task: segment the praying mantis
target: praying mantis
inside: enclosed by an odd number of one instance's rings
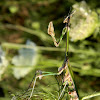
[[[72,15],[76,12],[74,11],[66,17],[63,22],[64,23],[67,25],[63,28],[61,37],[60,38],[58,43],[56,40],[54,31],[53,22],[51,21],[48,26],[48,33],[52,38],[55,46],[58,47],[64,35],[66,34],[66,47],[65,52],[66,50],[65,55],[65,59],[63,64],[62,67],[58,68],[58,73],[46,72],[38,71],[36,72],[41,74],[35,76],[37,77],[35,78],[33,87],[29,100],[31,97],[35,86],[36,80],[37,78],[41,78],[40,79],[44,76],[53,75],[60,75],[64,70],[65,72],[65,73],[63,81],[63,88],[58,98],[58,100],[60,100],[64,92],[66,87],[67,87],[69,96],[70,96],[70,100],[79,100],[79,97],[77,91],[76,93],[75,85],[73,79],[73,75],[72,71],[70,67],[71,67],[69,63],[68,55],[69,43],[69,31],[70,17],[72,17]]]
[[[75,84],[73,78],[74,80],[73,75],[73,73],[71,69],[71,67],[69,61],[68,55],[69,43],[69,31],[70,19],[75,12],[74,10],[73,12],[66,17],[63,22],[64,23],[66,24],[62,31],[62,34],[59,40],[59,42],[56,41],[55,35],[54,31],[53,22],[51,21],[48,26],[48,33],[52,38],[55,46],[58,47],[60,43],[63,38],[63,37],[66,33],[66,44],[65,55],[65,59],[62,65],[63,66],[58,68],[58,73],[49,72],[39,71],[41,70],[37,71],[36,71],[35,75],[28,88],[28,90],[30,86],[33,80],[34,80],[34,82],[33,86],[32,91],[29,98],[27,99],[30,100],[34,91],[35,86],[37,78],[41,79],[42,77],[52,75],[61,75],[64,71],[63,85],[62,83],[63,87],[63,90],[62,88],[61,92],[58,97],[58,100],[61,100],[63,95],[65,91],[65,89],[66,87],[68,91],[67,92],[68,96],[69,94],[69,99],[66,100],[79,100],[79,98],[78,94],[76,90]],[[27,91],[23,94],[24,95]]]
[[[70,17],[72,17],[72,15],[76,12],[74,11],[64,19],[63,23],[67,24],[66,25],[63,29],[62,34],[60,38],[58,44],[55,37],[55,35],[53,25],[52,21],[51,23],[50,21],[48,28],[48,33],[52,38],[54,42],[54,44],[57,48],[58,47],[64,35],[66,34],[66,48],[65,52],[66,50],[65,55],[65,59],[63,64],[62,67],[58,68],[58,75],[60,75],[65,69],[65,75],[63,81],[64,88],[63,89],[58,99],[59,100],[60,100],[61,97],[63,92],[64,92],[65,87],[68,87],[68,93],[70,96],[70,100],[79,100],[79,98],[75,88],[75,85],[73,79],[73,73],[70,67],[70,65],[68,57],[69,42],[69,31]],[[70,90],[71,88],[71,92]]]

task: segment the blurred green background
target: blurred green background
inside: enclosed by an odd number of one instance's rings
[[[69,57],[70,63],[74,72],[76,86],[80,97],[86,96],[90,94],[93,94],[100,91],[100,2],[97,0],[88,0],[84,1],[80,0],[0,0],[0,44],[1,42],[0,49],[0,100],[9,100],[12,98],[11,94],[22,94],[26,90],[34,75],[36,70],[41,70],[46,71],[57,72],[58,68],[62,65],[64,58],[64,54],[65,42],[66,38],[64,37],[61,43],[60,47],[56,48],[53,43],[52,38],[47,34],[48,22],[53,21],[55,29],[57,39],[58,41],[62,30],[65,25],[63,22],[64,16],[67,16],[71,9],[77,10],[71,19],[70,34],[69,53]],[[57,98],[57,93],[58,89],[57,82],[54,76],[45,76],[42,80],[38,80],[36,84],[35,91],[35,95],[32,100],[54,100],[54,98]],[[100,96],[89,99],[90,100],[100,100]],[[26,94],[29,96],[31,93]]]

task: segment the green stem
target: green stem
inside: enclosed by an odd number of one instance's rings
[[[23,48],[27,48],[34,49],[34,47],[25,45],[25,44],[9,43],[5,42],[0,45],[4,48],[11,49],[16,49],[17,50]],[[83,50],[80,50],[74,49],[74,50],[70,48],[69,47],[70,51],[71,52],[78,53],[82,53],[86,54],[87,55],[100,55],[100,53],[98,52],[92,51],[85,49],[87,50],[84,50],[84,52],[83,51]],[[64,52],[65,50],[65,48],[61,48],[49,47],[37,46],[35,47],[39,50],[46,51],[59,51]],[[67,46],[69,44],[67,41]],[[67,48],[67,50],[68,50],[68,49]]]
[[[69,31],[67,27],[66,39],[66,56],[68,56],[69,44]]]
[[[100,96],[100,92],[98,93],[93,94],[83,97],[81,100],[89,99],[96,96]]]
[[[9,43],[5,42],[6,43],[3,43],[0,45],[4,48],[13,49],[17,49],[26,48],[35,49],[35,48],[29,45],[30,46],[26,45],[13,43]],[[37,49],[40,50],[53,51],[64,51],[64,48],[60,48],[50,47],[36,46]]]

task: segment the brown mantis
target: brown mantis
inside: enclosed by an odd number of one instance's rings
[[[60,75],[65,69],[65,75],[63,81],[64,88],[63,89],[58,99],[59,100],[62,95],[63,92],[66,86],[68,87],[69,91],[68,92],[69,96],[70,94],[70,100],[79,100],[78,94],[77,93],[75,89],[75,85],[73,79],[73,74],[71,68],[70,70],[70,66],[68,58],[68,52],[69,38],[69,31],[70,17],[72,17],[72,16],[75,12],[76,11],[72,12],[73,13],[69,15],[64,19],[63,23],[66,23],[66,25],[63,29],[62,34],[58,43],[57,42],[55,38],[54,28],[53,27],[53,23],[51,22],[49,23],[48,30],[48,34],[51,35],[52,39],[53,37],[54,44],[57,48],[58,47],[60,43],[60,42],[65,34],[66,32],[66,50],[64,51],[66,51],[65,55],[65,59],[63,64],[62,67],[61,66],[58,70],[58,75]],[[71,88],[72,90],[71,92],[70,90]]]

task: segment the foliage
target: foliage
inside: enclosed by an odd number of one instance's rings
[[[64,16],[68,14],[70,10],[70,7],[73,6],[76,11],[76,12],[71,19],[71,25],[70,36],[72,41],[70,41],[69,52],[69,57],[71,65],[75,75],[75,79],[80,98],[81,97],[90,95],[100,91],[99,85],[100,83],[99,76],[100,78],[100,18],[99,20],[100,14],[100,10],[99,6],[100,6],[99,2],[95,0],[88,0],[86,6],[82,6],[88,14],[89,15],[84,17],[85,12],[80,11],[79,12],[81,3],[74,0],[67,0],[69,1],[63,0],[29,0],[1,0],[0,3],[0,14],[0,40],[2,48],[5,53],[4,57],[8,60],[9,64],[6,68],[2,75],[0,82],[0,100],[9,100],[10,96],[10,94],[14,93],[15,95],[18,91],[18,94],[23,94],[23,90],[27,89],[28,85],[32,79],[33,76],[35,72],[35,70],[41,70],[48,71],[57,72],[57,68],[61,66],[63,62],[64,58],[64,54],[65,40],[65,37],[61,43],[60,48],[55,48],[54,49],[52,40],[47,34],[47,28],[48,24],[51,20],[55,23],[54,24],[56,31],[56,37],[59,37],[62,29],[64,26],[62,23]],[[16,67],[16,66],[11,63],[12,59],[15,55],[18,55],[18,49],[26,48],[25,42],[29,39],[34,42],[37,46],[39,58],[37,59],[37,63],[27,75],[22,78],[20,76],[20,79],[16,79],[13,75],[13,71],[12,69]],[[40,96],[41,98],[42,99],[50,99],[50,100],[54,97],[56,98],[58,90],[57,83],[56,79],[53,77],[46,77],[41,80],[38,80],[36,84],[36,90],[35,95],[37,100]],[[98,97],[91,98],[90,100],[98,100],[100,99],[99,95]],[[25,96],[28,94],[29,97],[30,92],[29,91]],[[75,5],[78,5],[77,9],[76,10]],[[47,96],[46,97],[41,95],[43,94]],[[37,93],[39,93],[39,96],[37,96]],[[23,65],[22,67],[27,67]],[[89,12],[91,9],[91,13]],[[78,34],[80,34],[79,38]],[[9,91],[11,92],[9,95]],[[78,33],[81,32],[82,34]],[[89,23],[86,22],[89,21]],[[82,12],[82,17],[81,15]]]

